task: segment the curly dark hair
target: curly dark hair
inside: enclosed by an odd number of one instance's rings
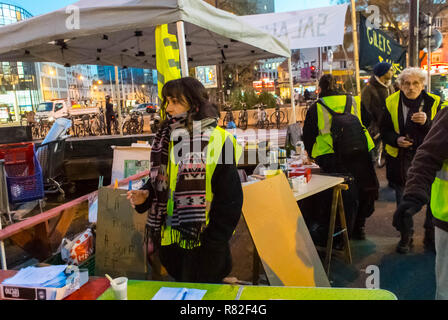
[[[324,74],[319,80],[319,86],[321,90],[320,94],[318,96],[323,97],[339,93],[339,91],[337,87],[337,83],[335,78],[330,74]]]
[[[188,121],[192,120],[197,121],[209,118],[219,118],[219,114],[217,106],[209,101],[209,96],[205,88],[200,81],[192,77],[186,77],[167,82],[162,89],[162,96],[163,100],[161,108],[165,111],[168,102],[167,97],[175,98],[180,101],[185,100],[190,108],[188,112]]]

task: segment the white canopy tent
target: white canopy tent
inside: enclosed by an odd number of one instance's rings
[[[233,14],[215,8],[201,0],[81,0],[65,8],[0,28],[0,61],[29,61],[40,62],[45,61],[63,64],[89,64],[112,65],[146,68],[155,68],[155,51],[154,30],[157,25],[168,24],[170,33],[175,33],[177,22],[184,21],[185,41],[188,53],[189,65],[193,66],[215,64],[220,62],[229,63],[261,59],[277,56],[290,57],[289,47],[278,39],[243,22]],[[141,37],[136,34],[140,30]],[[79,25],[76,20],[79,15]]]

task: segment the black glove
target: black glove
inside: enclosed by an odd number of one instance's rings
[[[413,226],[412,217],[421,210],[423,204],[416,200],[403,199],[394,214],[393,219],[393,225],[397,231],[403,232],[410,231]]]

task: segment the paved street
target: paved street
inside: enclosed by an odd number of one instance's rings
[[[435,293],[435,253],[425,252],[423,246],[423,237],[424,231],[423,226],[425,215],[423,210],[414,217],[415,230],[413,250],[407,255],[398,254],[394,251],[399,239],[399,234],[392,225],[392,217],[396,207],[393,189],[387,188],[387,181],[385,177],[385,168],[376,170],[380,181],[380,198],[376,203],[376,212],[367,220],[366,227],[367,239],[363,241],[351,241],[353,265],[347,265],[341,260],[335,258],[332,262],[330,279],[333,287],[356,287],[361,288],[366,287],[366,280],[369,275],[364,270],[370,265],[378,265],[380,272],[380,288],[390,290],[400,299],[434,299]]]

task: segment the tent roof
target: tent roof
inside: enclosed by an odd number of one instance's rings
[[[233,14],[217,9],[201,0],[81,0],[68,7],[6,26],[0,27],[0,61],[10,61],[53,62],[73,65],[77,64],[110,65],[145,68],[156,68],[155,51],[155,26],[168,23],[169,33],[176,34],[176,21],[184,21],[189,66],[210,65],[221,63],[237,63],[279,56],[290,57],[290,51],[287,45],[265,32],[243,22]],[[74,21],[72,7],[79,7],[79,29],[69,29],[66,24]],[[142,37],[136,37],[135,31],[142,31]],[[139,50],[144,52],[144,56],[138,54]]]

